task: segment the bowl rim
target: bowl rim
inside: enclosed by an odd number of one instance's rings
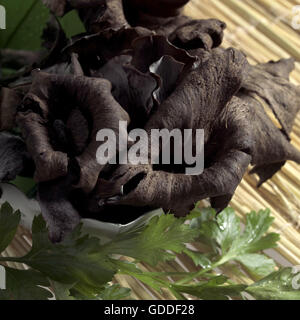
[[[110,241],[119,234],[126,232],[143,225],[147,223],[152,217],[164,214],[163,209],[155,209],[126,224],[119,224],[107,222],[103,222],[98,220],[85,218],[81,219],[82,227],[82,233],[97,237],[104,242]],[[7,201],[11,205],[14,210],[20,210],[21,214],[21,220],[20,225],[30,231],[34,217],[41,214],[41,209],[37,200],[33,198],[31,199],[27,197],[24,193],[14,185],[10,183],[0,183],[0,188],[3,192],[0,196],[0,205]]]

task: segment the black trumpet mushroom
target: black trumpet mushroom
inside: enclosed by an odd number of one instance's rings
[[[300,107],[300,88],[289,82],[289,74],[294,68],[293,58],[251,66],[242,52],[234,48],[220,49],[226,24],[216,19],[198,20],[182,15],[182,8],[189,0],[138,1],[134,0],[43,0],[45,4],[55,16],[62,16],[72,9],[76,9],[86,28],[86,33],[67,39],[54,15],[44,34],[45,50],[37,54],[2,51],[3,63],[25,66],[15,77],[0,79],[0,103],[1,181],[11,181],[18,175],[33,175],[38,186],[37,198],[49,227],[50,238],[57,243],[80,222],[81,217],[88,217],[104,221],[123,223],[130,222],[150,209],[161,208],[178,216],[185,216],[198,200],[209,198],[214,209],[220,211],[228,205],[249,166],[253,167],[252,172],[259,176],[259,185],[271,178],[289,159],[300,164],[300,153],[290,144],[290,135],[295,117]],[[108,163],[100,164],[97,160],[97,150],[104,142],[97,139],[99,129],[111,129],[117,138],[125,136],[133,129],[143,129],[149,138],[153,129],[180,130],[204,130],[204,169],[201,174],[185,175],[186,162],[179,164],[171,161],[170,165],[150,164],[150,144],[143,146],[149,157],[141,164]],[[122,152],[121,146],[117,143],[112,159]],[[161,156],[164,147],[160,144],[156,147],[157,157]],[[119,131],[120,121],[128,124]],[[195,140],[192,149],[197,150]],[[170,153],[173,160],[175,151]]]

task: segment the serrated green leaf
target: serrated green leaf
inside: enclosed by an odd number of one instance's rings
[[[277,243],[280,239],[280,235],[276,233],[270,233],[257,240],[252,242],[245,246],[245,252],[250,253],[252,253],[268,249],[277,247]]]
[[[213,228],[212,228],[216,223],[215,219],[216,215],[216,211],[214,209],[210,208],[199,208],[198,205],[192,210],[191,216],[195,215],[198,217],[193,218],[190,223],[190,225],[191,229],[195,229],[198,230],[198,236],[197,240],[211,248],[216,254],[217,252],[217,243],[215,238],[214,237],[213,232]]]
[[[200,209],[199,204],[197,204],[190,214],[189,217],[191,220],[190,226],[193,228],[199,229],[204,222],[213,220],[216,216],[216,211],[212,208],[209,207],[205,208],[201,208]]]
[[[244,232],[241,232],[240,220],[235,214],[234,210],[227,208],[220,213],[215,220],[210,218],[212,214],[210,210],[204,219],[197,218],[191,229],[198,229],[200,235],[199,240],[210,246],[212,251],[210,257],[211,264],[208,268],[212,270],[222,265],[231,261],[238,261],[243,264],[255,279],[260,279],[265,276],[270,272],[274,271],[275,264],[273,260],[267,258],[263,255],[257,254],[253,256],[248,254],[256,253],[262,250],[275,247],[280,235],[273,233],[265,235],[273,220],[269,210],[262,210],[257,213],[252,212],[246,216],[246,224]],[[181,284],[188,283],[193,280],[192,276],[188,276],[177,282]],[[207,273],[207,267],[198,271],[197,276]]]
[[[200,283],[191,285],[177,285],[175,284],[171,286],[179,292],[189,294],[199,298],[203,300],[227,300],[231,297],[235,297],[240,298],[242,293],[247,286],[245,285],[229,285],[225,284],[228,279],[223,276],[217,276],[204,283]]]
[[[194,208],[189,214],[186,218],[186,220],[191,220],[191,227],[194,228],[192,227],[198,228],[200,224],[206,221],[214,219],[216,215],[216,211],[213,208],[209,207],[204,208],[200,207],[200,203],[197,203]]]
[[[206,254],[190,250],[186,249],[185,251],[184,249],[184,253],[190,257],[193,261],[196,266],[199,266],[204,269],[209,268],[211,267],[212,263],[209,258],[208,258]]]
[[[259,251],[267,249],[276,247],[279,239],[279,235],[274,233],[269,234],[265,236],[264,235],[268,230],[272,223],[274,219],[270,215],[270,210],[262,210],[257,213],[253,211],[246,216],[246,223],[244,232],[234,239],[230,247],[228,245],[228,250],[225,254],[223,258],[225,260],[233,260],[244,254],[255,253]]]
[[[12,207],[6,202],[1,206],[0,213],[0,253],[5,250],[8,245],[10,244],[14,237],[21,219],[21,215],[19,211],[16,211],[14,214]]]
[[[70,292],[70,289],[75,285],[73,284],[65,284],[54,281],[50,281],[51,285],[51,288],[54,294],[56,300],[65,300],[63,301],[70,300],[76,300],[75,297],[72,296]]]
[[[274,233],[269,234],[266,236],[263,235],[267,232],[274,220],[274,219],[270,214],[270,210],[269,209],[265,210],[261,210],[256,213],[255,211],[250,212],[246,217],[246,223],[244,232],[242,237],[239,243],[244,244],[245,252],[250,253],[258,251],[276,247],[276,243],[279,239],[279,235]]]
[[[246,224],[245,229],[243,235],[246,239],[253,241],[257,239],[259,239],[267,232],[274,220],[274,218],[270,216],[270,211],[271,210],[267,209],[265,210],[261,210],[257,212],[253,211],[250,212],[246,217]]]
[[[205,244],[211,247],[214,252],[217,252],[217,247],[221,248],[223,255],[227,252],[236,238],[239,237],[241,231],[240,222],[239,218],[235,214],[233,209],[229,208],[223,210],[216,218],[216,211],[210,208],[203,208],[201,209],[193,209],[203,213],[201,216],[191,221],[191,229],[199,229],[199,240]]]
[[[244,255],[237,256],[236,261],[240,262],[254,279],[258,280],[263,278],[275,271],[276,264],[273,260],[269,258],[262,254],[244,254]]]
[[[213,210],[204,210],[204,216],[198,209],[187,218],[176,218],[170,214],[153,217],[148,224],[119,235],[109,243],[101,245],[98,239],[81,235],[81,226],[77,227],[62,243],[54,244],[50,242],[45,222],[41,216],[35,218],[32,226],[33,242],[32,250],[23,258],[13,258],[12,261],[21,262],[39,271],[44,280],[48,276],[57,299],[64,300],[88,300],[125,298],[128,294],[128,289],[107,285],[116,272],[134,277],[147,285],[160,292],[162,288],[168,288],[174,294],[177,299],[185,299],[184,294],[189,294],[202,299],[226,299],[235,297],[241,298],[241,292],[245,290],[256,297],[262,297],[268,294],[276,297],[278,288],[287,284],[276,284],[277,279],[267,279],[250,286],[232,284],[225,276],[215,276],[211,271],[218,266],[231,260],[240,262],[254,278],[261,278],[274,270],[274,262],[263,255],[254,253],[253,250],[262,250],[276,244],[279,235],[273,234],[265,235],[272,221],[269,211],[263,211],[257,214],[253,212],[247,217],[245,232],[241,233],[239,220],[232,209],[226,209],[215,219]],[[142,272],[135,263],[127,263],[113,258],[114,254],[125,255],[153,265],[174,258],[176,253],[186,253],[192,258],[196,265],[200,265],[202,269],[194,273],[150,272]],[[212,254],[206,255],[189,250],[185,244],[199,237],[199,234],[216,246],[216,250]],[[298,296],[287,288],[284,296],[293,297]],[[173,283],[169,281],[168,276],[179,277],[179,281]],[[185,223],[192,217],[193,227]],[[4,210],[11,214],[12,210],[8,205]],[[197,283],[188,283],[195,278],[200,279]],[[35,290],[40,290],[40,286],[34,285]],[[2,292],[3,298],[6,293]]]
[[[50,291],[40,286],[48,287],[49,283],[46,277],[45,277],[40,273],[36,271],[32,270],[19,270],[5,267],[6,273],[6,290],[0,290],[0,300],[47,300],[53,296]]]
[[[170,260],[175,258],[174,253],[181,253],[186,248],[184,244],[190,242],[197,237],[198,233],[197,229],[192,229],[186,224],[184,219],[180,219],[170,214],[153,217],[147,225],[135,231],[121,234],[111,242],[105,245],[105,249],[106,253],[125,255],[150,264],[154,266],[159,262]]]
[[[240,220],[235,214],[234,210],[231,208],[227,208],[222,211],[222,213],[218,215],[217,220],[217,227],[214,223],[213,228],[213,234],[223,253],[227,252],[231,246],[234,240],[236,240],[240,235],[241,229],[240,224]]]
[[[76,284],[65,284],[54,281],[51,281],[51,288],[54,293],[56,300],[64,300],[62,301],[69,300],[122,300],[130,297],[131,289],[122,287],[118,284],[108,285],[110,284],[97,288],[97,291],[85,292],[79,292],[76,288]]]
[[[70,284],[74,283],[83,290],[93,289],[102,286],[112,279],[115,271],[111,269],[111,265],[101,249],[98,239],[87,236],[80,236],[80,226],[75,230],[62,242],[58,244],[54,244],[50,242],[45,222],[41,216],[34,218],[32,229],[32,237],[33,243],[31,251],[24,257],[17,260],[26,264],[42,273],[53,280],[63,283]]]
[[[255,283],[247,288],[246,292],[250,293],[253,297],[259,300],[300,300],[300,290],[299,285],[300,273],[293,273],[293,268],[285,268],[275,272],[274,272],[265,278],[260,281]]]

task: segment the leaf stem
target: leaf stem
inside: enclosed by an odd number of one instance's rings
[[[188,277],[183,278],[183,279],[176,282],[176,284],[180,285],[185,284],[201,276],[226,263],[227,261],[228,263],[228,259],[224,257],[221,257],[219,260],[214,263],[209,267],[204,269],[199,270],[198,272],[188,276]]]

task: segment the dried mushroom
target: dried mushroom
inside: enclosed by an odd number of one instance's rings
[[[55,18],[44,32],[44,45],[48,53],[43,59],[30,53],[2,51],[3,63],[25,68],[13,78],[1,79],[0,104],[0,130],[12,130],[16,125],[21,131],[23,139],[7,133],[1,133],[1,180],[6,181],[33,169],[38,186],[38,199],[49,227],[50,238],[54,241],[61,241],[78,223],[81,217],[92,217],[99,220],[121,223],[129,222],[152,208],[162,207],[180,216],[186,215],[197,200],[209,198],[213,207],[219,211],[227,206],[250,164],[262,183],[270,178],[290,159],[300,164],[300,153],[290,143],[290,135],[295,117],[300,107],[300,89],[289,82],[289,75],[295,66],[292,59],[250,66],[244,54],[233,48],[226,49],[217,48],[222,44],[225,23],[215,19],[195,20],[181,14],[182,8],[189,0],[138,1],[134,0],[43,0],[56,16],[61,16],[75,8],[87,29],[85,33],[67,40]],[[99,129],[111,129],[119,137],[126,137],[130,129],[144,129],[150,138],[152,129],[177,129],[182,133],[185,129],[204,130],[204,172],[193,175],[185,175],[185,168],[191,164],[174,162],[175,148],[171,155],[170,165],[150,164],[151,144],[149,140],[139,151],[146,153],[144,164],[99,164],[96,157],[98,148],[105,142],[96,140]],[[157,160],[162,156],[163,144],[155,146]],[[128,125],[119,132],[119,121],[125,121]],[[113,158],[123,151],[118,143]],[[199,147],[193,140],[192,151]],[[42,69],[31,72],[36,66]]]
[[[33,158],[36,166],[35,179],[39,182],[49,181],[66,175],[68,171],[69,159],[76,159],[80,169],[78,186],[87,192],[92,190],[97,181],[97,175],[101,170],[102,166],[98,164],[95,155],[99,144],[96,140],[97,131],[103,128],[110,128],[118,134],[119,122],[129,120],[128,116],[124,109],[116,102],[111,93],[111,85],[109,81],[101,78],[90,78],[82,76],[74,76],[68,75],[64,76],[48,74],[40,71],[35,71],[32,85],[21,106],[17,116],[17,122],[21,129],[29,151]]]
[[[17,175],[22,175],[26,176],[32,173],[30,169],[32,169],[31,159],[26,149],[26,146],[24,142],[21,138],[7,132],[2,131],[0,134],[0,142],[1,146],[0,153],[0,159],[1,163],[0,172],[0,181],[8,182],[15,179]]]

